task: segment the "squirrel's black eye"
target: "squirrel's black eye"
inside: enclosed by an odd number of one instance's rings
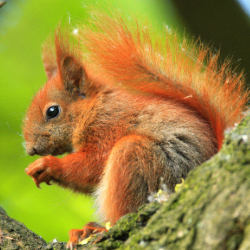
[[[60,113],[60,107],[57,105],[53,106],[51,106],[47,109],[46,114],[46,119],[49,120],[57,117]]]

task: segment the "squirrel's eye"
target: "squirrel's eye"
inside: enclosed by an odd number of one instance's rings
[[[56,105],[55,106],[51,106],[47,109],[46,114],[46,119],[49,120],[57,117],[60,113],[60,107]]]

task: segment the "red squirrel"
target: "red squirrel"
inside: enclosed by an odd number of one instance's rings
[[[103,220],[115,224],[120,217],[128,213],[136,211],[142,204],[146,203],[150,193],[158,191],[162,178],[170,192],[174,192],[175,185],[185,178],[190,170],[213,156],[221,148],[225,129],[231,127],[242,119],[247,100],[248,92],[244,90],[244,80],[241,74],[236,74],[227,62],[218,67],[218,56],[202,45],[181,41],[167,30],[160,38],[146,26],[140,26],[137,22],[134,28],[126,24],[123,19],[98,14],[91,25],[83,25],[75,32],[71,32],[69,28],[64,30],[60,27],[56,29],[54,43],[50,39],[45,45],[43,51],[43,60],[47,78],[46,84],[35,96],[24,121],[23,131],[28,154],[44,156],[27,166],[26,173],[33,178],[38,188],[43,181],[49,185],[52,182],[75,191],[95,195],[98,211]],[[90,222],[82,229],[71,229],[68,247],[72,247],[96,229],[99,231],[106,230],[96,223]],[[62,158],[54,157],[65,153],[69,153]]]

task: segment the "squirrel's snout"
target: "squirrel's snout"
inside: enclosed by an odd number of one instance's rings
[[[36,154],[38,154],[35,148],[31,148],[33,149],[29,150],[28,154],[32,156]]]
[[[32,156],[36,154],[38,154],[37,149],[32,145],[28,145],[30,144],[26,143],[26,150],[29,155]]]
[[[36,149],[32,147],[32,149],[31,147],[28,151],[28,149],[26,150],[29,155],[32,156],[36,154],[37,154],[37,153]]]

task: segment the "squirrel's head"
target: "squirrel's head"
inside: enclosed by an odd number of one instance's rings
[[[40,155],[58,155],[72,151],[72,135],[79,113],[79,101],[84,101],[85,81],[86,77],[83,65],[78,58],[74,55],[72,51],[66,47],[56,34],[55,45],[56,58],[52,54],[50,48],[44,51],[43,58],[45,69],[48,80],[44,87],[36,94],[24,120],[23,132],[26,146],[26,151],[31,155],[37,154]]]

